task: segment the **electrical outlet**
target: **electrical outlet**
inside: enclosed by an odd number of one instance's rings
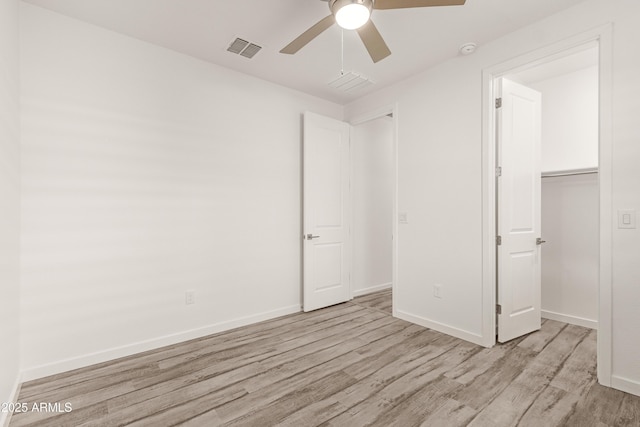
[[[185,304],[188,305],[195,304],[195,292],[194,290],[190,290],[185,292]]]
[[[435,284],[433,288],[434,297],[437,298],[441,299],[442,297],[442,285],[440,284]]]

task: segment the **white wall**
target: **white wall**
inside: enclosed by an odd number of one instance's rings
[[[353,181],[351,186],[353,195],[353,257],[352,290],[356,296],[390,287],[392,280],[392,192],[393,118],[384,116],[355,126],[352,135],[352,149]]]
[[[408,80],[365,97],[347,106],[345,117],[355,117],[376,107],[398,102],[399,210],[409,212],[409,224],[399,227],[398,279],[395,298],[399,314],[447,332],[480,342],[482,338],[482,155],[482,91],[481,74],[484,69],[607,23],[613,23],[615,30],[613,52],[613,210],[640,208],[640,170],[637,165],[640,154],[640,129],[637,125],[640,97],[640,52],[635,46],[640,34],[637,18],[640,14],[640,2],[628,0],[589,0],[481,47],[474,55],[452,59]],[[615,386],[640,394],[640,343],[636,326],[640,324],[640,263],[640,230],[624,230],[612,228],[613,242],[613,382]],[[443,299],[434,299],[432,287],[436,283],[443,283]]]
[[[18,384],[19,376],[19,229],[20,188],[19,183],[20,158],[19,111],[19,83],[18,0],[3,0],[0,4],[0,340],[0,402],[8,402],[12,400]],[[3,425],[7,414],[0,412],[0,425]]]
[[[542,237],[547,241],[542,248],[542,303],[543,317],[593,328],[597,327],[598,313],[599,241],[599,197],[598,176],[595,174],[542,178]]]
[[[300,243],[301,227],[301,112],[307,110],[342,119],[343,107],[25,4],[21,5],[21,44],[23,136],[22,366],[28,379],[298,310],[301,297]],[[196,291],[196,305],[185,305],[186,290]]]
[[[542,129],[542,171],[555,171],[569,169],[591,168],[598,166],[598,68],[594,66],[527,85],[542,93],[543,124]]]

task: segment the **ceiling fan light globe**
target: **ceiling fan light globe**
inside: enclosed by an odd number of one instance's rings
[[[370,10],[362,4],[356,3],[352,3],[344,6],[335,12],[335,18],[338,25],[344,29],[351,30],[359,28],[365,24],[370,19]]]

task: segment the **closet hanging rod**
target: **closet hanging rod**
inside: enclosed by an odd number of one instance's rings
[[[598,173],[598,168],[584,168],[582,169],[560,170],[556,171],[552,171],[542,172],[541,177],[543,178],[552,177],[571,176],[576,175],[593,174]]]

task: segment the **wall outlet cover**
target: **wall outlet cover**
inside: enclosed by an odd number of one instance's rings
[[[195,291],[191,290],[185,292],[185,304],[188,305],[195,304]]]

